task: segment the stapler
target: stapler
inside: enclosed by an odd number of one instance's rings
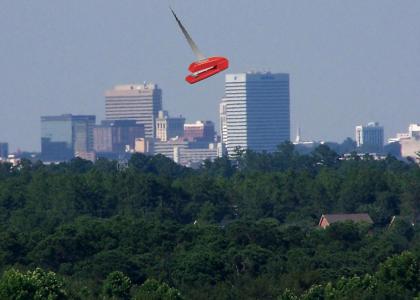
[[[210,57],[204,60],[193,62],[189,67],[189,71],[193,73],[189,75],[184,79],[191,84],[193,84],[214,75],[228,68],[229,63],[227,59],[223,57]]]
[[[173,10],[170,8],[179,26],[191,48],[198,60],[194,62],[190,65],[188,69],[191,73],[185,79],[188,83],[193,84],[205,79],[218,73],[228,68],[229,66],[229,62],[227,58],[223,57],[205,57],[198,48],[197,46]]]

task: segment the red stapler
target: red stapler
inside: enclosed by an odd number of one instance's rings
[[[174,12],[171,7],[172,13],[174,16],[186,39],[195,55],[197,56],[198,60],[192,63],[189,67],[190,74],[185,79],[188,83],[193,84],[205,79],[218,73],[228,68],[229,66],[229,62],[227,58],[221,57],[211,57],[207,58],[202,54],[193,40]]]
[[[204,60],[193,62],[189,67],[189,71],[193,73],[189,75],[184,79],[191,84],[193,84],[214,75],[228,68],[229,64],[228,60],[223,57],[211,57]]]

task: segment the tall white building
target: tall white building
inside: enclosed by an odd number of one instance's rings
[[[241,73],[237,74],[227,74],[225,84],[225,95],[220,106],[220,129],[223,142],[227,150],[229,156],[235,155],[235,148],[250,149],[257,151],[275,151],[278,145],[285,141],[290,140],[290,104],[289,81],[289,74],[255,73]]]
[[[357,147],[361,148],[364,152],[382,152],[384,143],[384,130],[383,126],[380,126],[378,122],[369,122],[366,126],[360,125],[355,127],[355,134]]]
[[[106,120],[135,120],[140,124],[144,124],[146,138],[152,138],[156,137],[156,119],[160,110],[162,110],[162,90],[156,85],[151,83],[145,84],[117,85],[113,89],[105,92],[106,102]]]

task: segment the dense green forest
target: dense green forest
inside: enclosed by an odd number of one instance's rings
[[[415,222],[420,214],[420,169],[418,165],[399,161],[391,156],[379,161],[367,156],[361,159],[356,154],[348,160],[340,160],[338,155],[323,144],[307,155],[299,155],[291,143],[280,145],[276,153],[238,152],[234,160],[222,158],[206,163],[198,170],[185,168],[160,155],[152,157],[134,154],[126,167],[119,166],[117,162],[100,159],[95,164],[79,159],[56,165],[45,165],[24,160],[16,167],[0,163],[0,299],[307,299],[420,299],[420,226]],[[326,229],[317,228],[322,213],[368,212],[375,224],[334,223]],[[391,216],[398,216],[390,227]]]

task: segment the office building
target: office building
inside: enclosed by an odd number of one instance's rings
[[[170,139],[177,137],[182,137],[184,134],[184,130],[185,118],[181,117],[170,117],[167,111],[159,111],[157,120],[156,121],[156,138],[162,141],[167,141]]]
[[[162,90],[156,85],[151,83],[145,84],[120,85],[115,87],[111,90],[105,92],[106,102],[106,120],[134,120],[138,123],[144,125],[146,138],[156,138],[156,119],[160,110],[162,110]]]
[[[153,155],[161,154],[173,160],[174,160],[174,148],[176,147],[180,149],[183,149],[188,147],[188,142],[181,139],[173,139],[175,140],[170,140],[166,142],[164,142],[157,140],[153,143]]]
[[[355,130],[356,144],[360,151],[364,152],[375,153],[380,153],[383,151],[384,139],[384,130],[382,126],[380,126],[378,122],[371,122],[364,126],[362,125],[356,126]]]
[[[395,143],[399,143],[400,147],[400,156],[404,158],[410,158],[415,160],[420,161],[420,124],[410,124],[408,128],[408,133],[397,133],[396,137],[388,139],[388,144]]]
[[[9,150],[8,143],[0,143],[0,160],[5,160],[7,159],[9,154]]]
[[[78,155],[77,153],[86,153],[93,150],[93,128],[95,124],[96,118],[94,115],[78,115],[64,114],[66,115],[54,116],[45,116],[41,117],[41,145],[42,159],[46,161],[63,161],[68,160]]]
[[[185,147],[173,146],[173,160],[177,163],[189,167],[196,168],[202,165],[205,160],[209,160],[212,161],[218,157],[219,157],[218,148],[218,144],[214,143],[210,143],[206,148],[197,148]]]
[[[73,131],[73,149],[76,155],[79,151],[84,153],[93,151],[93,128],[96,122],[96,116],[92,115],[88,116],[76,116],[78,115],[72,117]]]
[[[234,155],[237,148],[271,152],[276,150],[277,146],[285,141],[290,140],[290,105],[289,82],[289,74],[277,73],[279,74],[265,73],[241,73],[237,74],[226,74],[225,95],[220,106],[220,122],[222,141],[225,145],[229,156]]]
[[[188,142],[181,139],[172,139],[165,142],[155,139],[141,138],[136,140],[135,152],[140,153],[151,155],[155,155],[160,154],[165,156],[173,160],[174,158],[174,147],[184,148],[188,148]]]
[[[191,143],[183,139],[172,139],[165,142],[154,139],[140,138],[136,139],[135,152],[150,155],[162,155],[173,160],[177,163],[185,166],[194,167],[200,166],[204,160],[213,160],[219,156],[220,148],[220,143],[207,143],[206,145],[199,143],[204,147],[198,147],[195,142]]]
[[[197,141],[198,142],[208,142],[206,143],[214,142],[215,136],[216,135],[215,130],[215,126],[213,122],[211,121],[197,121],[194,123],[189,123],[184,125],[184,139],[185,139],[191,142]]]
[[[401,149],[401,157],[408,158],[410,158],[414,160],[420,161],[420,138],[411,138],[407,139],[403,139],[400,141]]]
[[[107,121],[102,121],[100,125],[95,126],[93,130],[94,138],[94,148],[95,152],[104,153],[121,153],[132,150],[135,146],[135,142],[136,138],[144,138],[145,134],[144,124],[137,124],[135,120],[117,120],[113,121],[105,120]]]

